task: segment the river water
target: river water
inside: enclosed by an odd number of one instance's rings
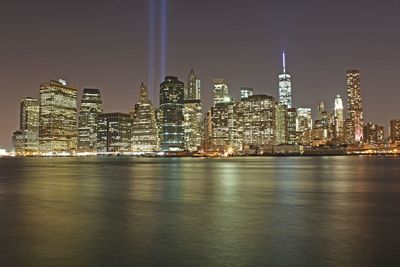
[[[215,158],[211,159],[193,158],[132,158],[126,157],[80,158],[0,158],[0,266],[141,266],[145,265],[180,266],[342,266],[396,265],[400,261],[400,157],[337,156],[333,157],[295,157]]]

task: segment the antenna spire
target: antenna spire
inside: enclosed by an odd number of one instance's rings
[[[284,50],[282,55],[283,65],[283,73],[286,73],[286,61],[285,52]]]

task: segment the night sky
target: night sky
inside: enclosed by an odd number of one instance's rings
[[[361,70],[362,91],[365,119],[387,126],[390,119],[400,116],[399,100],[400,96],[400,2],[393,0],[304,1],[230,0],[168,0],[168,12],[166,74],[178,76],[184,83],[192,66],[202,81],[202,95],[206,109],[210,106],[212,95],[212,78],[223,77],[229,82],[231,94],[238,100],[240,86],[253,86],[256,93],[277,96],[277,75],[281,70],[281,53],[284,49],[287,54],[287,68],[293,77],[293,106],[309,106],[315,109],[319,101],[325,101],[328,108],[332,108],[335,95],[338,91],[345,100],[345,74],[347,69],[357,68]],[[2,1],[0,9],[0,112],[1,116],[0,147],[10,148],[12,132],[19,127],[19,100],[26,96],[38,97],[39,85],[44,82],[62,77],[71,85],[79,88],[94,87],[101,88],[105,112],[117,111],[128,112],[138,99],[138,88],[141,82],[148,83],[148,48],[149,2],[145,0],[79,1],[43,0],[27,1]],[[159,71],[156,65],[154,72],[159,78]],[[153,89],[158,94],[158,87]]]

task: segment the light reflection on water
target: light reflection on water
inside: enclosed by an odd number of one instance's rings
[[[0,159],[0,266],[126,266],[150,264],[155,265],[287,265],[352,265],[387,264],[397,258],[400,229],[400,180],[398,159],[379,157],[322,157],[186,159],[138,159],[122,158],[54,158]]]

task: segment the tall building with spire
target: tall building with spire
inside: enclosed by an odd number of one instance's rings
[[[291,76],[290,74],[286,72],[286,58],[285,53],[284,51],[282,55],[283,67],[283,72],[278,76],[279,80],[279,103],[287,106],[287,108],[291,108],[292,106],[292,91],[291,80]]]
[[[148,88],[142,83],[139,90],[140,98],[138,102],[134,107],[131,113],[132,119],[132,129],[131,133],[132,147],[132,151],[137,152],[152,152],[158,150],[158,132],[156,116],[156,110],[149,98],[148,93]]]
[[[339,140],[343,140],[343,136],[344,118],[344,111],[343,102],[341,97],[338,93],[337,95],[334,103],[334,113],[335,127],[336,139]]]
[[[359,142],[363,140],[363,117],[362,100],[361,93],[360,74],[359,70],[348,70],[347,73],[347,84],[348,106],[349,118],[352,123],[350,125],[348,131],[350,135],[350,139],[351,143],[355,143]]]
[[[102,105],[101,94],[99,89],[84,88],[79,113],[78,136],[78,150],[86,152],[95,152],[97,149],[97,125],[98,115],[103,112]]]
[[[202,142],[203,132],[203,125],[202,105],[200,97],[200,80],[197,78],[193,69],[191,69],[188,79],[188,82],[185,88],[184,111],[184,125],[185,145],[185,149],[189,151],[196,151],[200,150]]]
[[[198,79],[192,67],[189,74],[187,86],[185,88],[185,100],[189,100],[200,99],[201,97],[200,92],[201,84],[200,79]]]

